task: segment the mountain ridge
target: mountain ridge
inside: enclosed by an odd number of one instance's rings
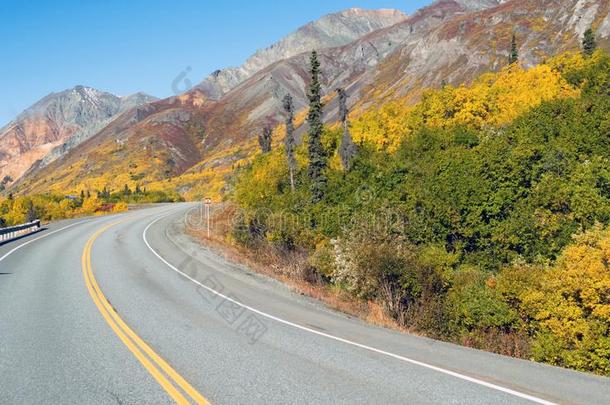
[[[210,99],[217,100],[254,74],[276,62],[294,56],[311,49],[325,49],[347,44],[369,33],[395,24],[405,19],[408,16],[399,10],[387,9],[370,10],[359,8],[351,8],[339,12],[326,15],[317,20],[308,23],[269,46],[258,50],[253,54],[239,67],[231,67],[215,71],[212,75],[204,79],[197,87]]]
[[[0,179],[13,179],[3,183],[9,183],[18,179],[38,161],[47,159],[47,163],[60,156],[57,148],[65,150],[70,149],[97,132],[119,114],[135,106],[155,100],[155,97],[142,93],[121,97],[83,85],[79,85],[63,91],[50,93],[22,112],[0,130]]]

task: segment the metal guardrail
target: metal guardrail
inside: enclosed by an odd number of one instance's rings
[[[4,228],[0,228],[0,243],[27,235],[36,231],[40,230],[41,226],[40,220],[36,220],[25,224]]]

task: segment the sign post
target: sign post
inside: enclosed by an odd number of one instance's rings
[[[205,198],[204,201],[205,206],[206,210],[207,226],[207,236],[209,239],[211,235],[210,222],[210,207],[212,203],[212,199],[210,198]]]

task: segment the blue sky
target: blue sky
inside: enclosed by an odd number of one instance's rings
[[[257,49],[269,45],[300,26],[325,14],[351,7],[376,8],[395,8],[409,13],[431,2],[431,0],[341,0],[275,1],[266,3],[261,1],[199,0],[180,1],[140,0],[72,1],[0,0],[0,95],[0,126],[4,125],[24,109],[50,92],[63,90],[81,84],[122,95],[143,91],[158,97],[166,97],[172,94],[172,83],[176,77],[190,67],[187,77],[194,84],[216,69],[240,64]]]

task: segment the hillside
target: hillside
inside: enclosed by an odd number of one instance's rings
[[[472,85],[425,91],[420,102],[410,105],[401,100],[365,112],[353,124],[352,131],[359,150],[349,169],[342,166],[338,149],[343,130],[327,128],[321,136],[324,170],[316,179],[312,166],[321,162],[309,144],[297,148],[296,187],[291,189],[286,154],[281,146],[256,156],[251,164],[239,170],[226,209],[216,217],[223,223],[213,241],[258,263],[262,270],[307,292],[318,287],[316,296],[331,296],[330,303],[353,300],[363,306],[378,303],[397,326],[438,339],[587,372],[610,375],[610,267],[610,54],[599,50],[591,56],[568,52],[527,70],[515,64],[477,78]],[[364,317],[380,318],[373,313],[364,313]]]

